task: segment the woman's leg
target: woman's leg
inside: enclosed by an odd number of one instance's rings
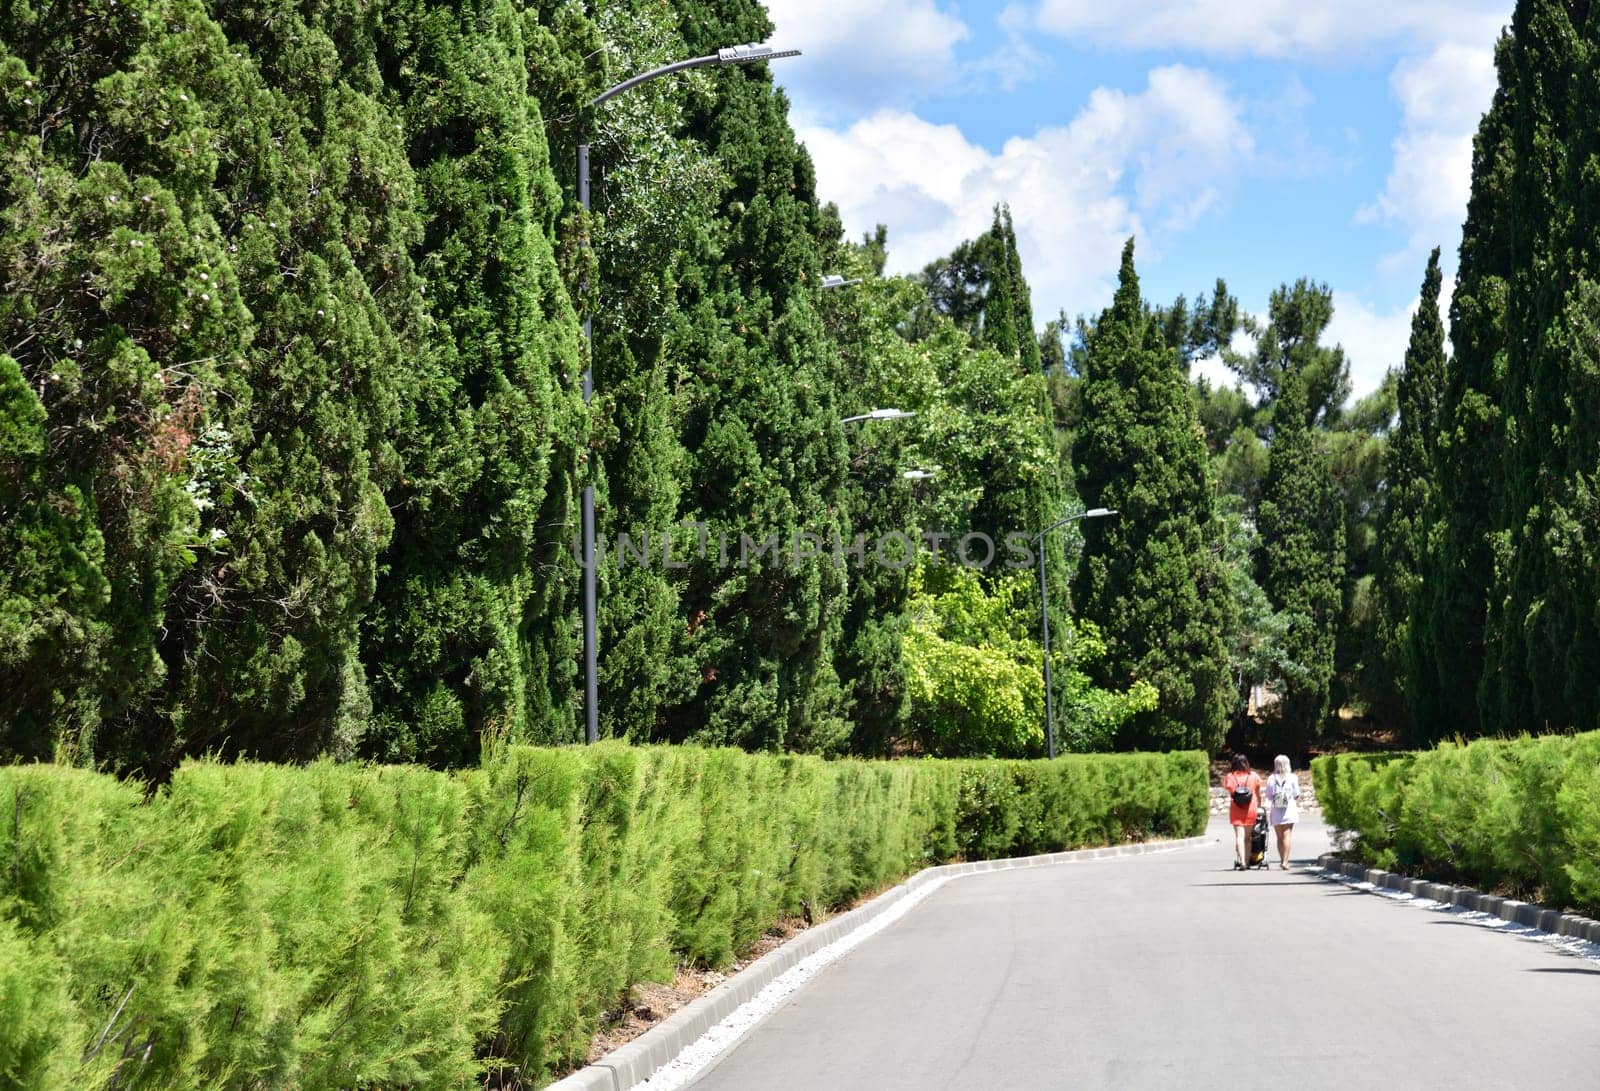
[[[1292,843],[1293,823],[1289,823],[1280,827],[1280,841],[1281,845],[1280,856],[1283,863],[1286,868],[1290,856]]]
[[[1235,837],[1236,862],[1242,865],[1246,863],[1248,846],[1248,827],[1236,824],[1233,828]]]

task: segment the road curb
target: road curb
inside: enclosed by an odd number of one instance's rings
[[[1324,854],[1318,858],[1318,864],[1325,871],[1369,883],[1376,887],[1400,892],[1496,917],[1501,920],[1550,934],[1600,944],[1600,921],[1516,900],[1483,893],[1470,888],[1418,879],[1344,860],[1336,854]]]
[[[933,881],[977,873],[1010,870],[1146,854],[1215,842],[1215,834],[1187,838],[1153,841],[1008,859],[969,862],[928,867],[868,902],[801,933],[682,1008],[646,1032],[597,1061],[548,1086],[546,1091],[626,1091],[653,1074],[799,961],[872,921],[908,894]]]

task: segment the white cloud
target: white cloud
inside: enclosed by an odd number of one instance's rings
[[[1372,392],[1380,385],[1387,370],[1401,367],[1409,340],[1412,320],[1420,305],[1420,296],[1402,308],[1382,313],[1353,294],[1336,290],[1333,294],[1334,315],[1322,343],[1342,345],[1350,367],[1353,400]],[[1447,278],[1441,287],[1440,316],[1448,328],[1448,310],[1454,281]]]
[[[1324,344],[1342,345],[1350,367],[1353,397],[1358,398],[1378,388],[1387,370],[1401,364],[1409,337],[1411,321],[1417,307],[1416,299],[1402,309],[1381,313],[1350,293],[1334,291],[1334,316],[1323,339]]]
[[[960,73],[954,50],[971,32],[954,11],[933,0],[767,0],[767,8],[776,28],[771,40],[783,48],[801,48],[803,57],[780,62],[774,73],[808,113],[823,115],[838,111],[857,116],[879,106],[905,103],[917,95],[949,84]]]
[[[1470,193],[1473,134],[1495,91],[1496,80],[1491,49],[1444,44],[1427,56],[1400,61],[1391,75],[1391,87],[1403,110],[1402,129],[1393,142],[1394,160],[1383,191],[1356,215],[1359,222],[1391,222],[1406,232],[1406,247],[1384,258],[1379,269],[1392,275],[1419,275],[1425,253],[1436,245],[1453,258]]]
[[[1307,3],[1302,0],[1144,0],[1136,11],[1100,0],[1042,0],[1034,16],[1039,29],[1078,41],[1129,49],[1179,49],[1225,56],[1262,56],[1297,59],[1334,57],[1397,41],[1432,45],[1442,41],[1492,42],[1499,28],[1509,20],[1507,0],[1343,0],[1339,3]]]
[[[997,154],[969,142],[956,126],[932,124],[905,110],[882,109],[840,132],[813,123],[797,127],[817,166],[819,197],[838,203],[846,226],[854,234],[888,224],[891,272],[914,271],[988,228],[995,203],[1009,202],[1038,318],[1093,309],[1108,301],[1124,238],[1136,234],[1146,259],[1169,237],[1183,230],[1224,197],[1229,180],[1254,154],[1254,141],[1240,118],[1240,106],[1212,73],[1175,64],[1151,71],[1146,89],[1134,94],[1100,87],[1070,123],[1008,140]]]

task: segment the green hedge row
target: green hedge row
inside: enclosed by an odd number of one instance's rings
[[[1354,852],[1376,866],[1414,872],[1532,899],[1550,906],[1600,914],[1600,731],[1585,734],[1447,743],[1425,752],[1373,755],[1329,755],[1313,760],[1313,773],[1326,818],[1332,824],[1355,835]]]
[[[408,767],[188,763],[159,791],[77,769],[43,765],[0,768],[0,1085],[51,1088],[435,1087],[535,1081],[583,1057],[601,1014],[637,980],[666,977],[681,958],[723,965],[784,914],[840,904],[936,861],[1037,852],[1202,830],[1207,816],[1205,760],[1201,754],[1073,756],[1050,762],[836,762],[724,750],[600,746],[588,749],[515,749],[482,768],[452,775]]]

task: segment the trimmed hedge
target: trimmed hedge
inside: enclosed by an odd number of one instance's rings
[[[1377,866],[1433,876],[1538,901],[1549,906],[1600,914],[1600,731],[1577,735],[1490,739],[1442,744],[1433,750],[1402,754],[1322,756],[1311,763],[1319,798],[1329,823],[1355,835],[1353,848],[1358,857]]]
[[[587,749],[513,749],[482,768],[452,775],[408,767],[188,763],[158,792],[82,770],[46,765],[0,768],[0,1085],[31,1087],[432,1087],[537,1080],[582,1059],[601,1016],[635,981],[667,977],[681,958],[722,966],[785,914],[842,904],[930,863],[1198,833],[1207,821],[1207,768],[1203,754],[1072,756],[1050,762],[944,761],[872,763],[689,748],[633,748],[610,744]]]

